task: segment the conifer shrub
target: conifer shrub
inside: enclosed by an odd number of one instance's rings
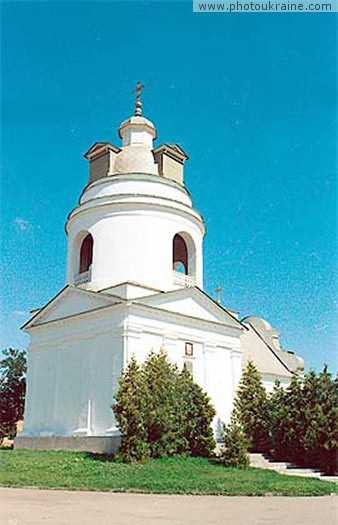
[[[299,465],[318,468],[329,474],[338,473],[338,378],[333,379],[326,366],[318,375],[312,370],[302,378],[294,376],[284,393],[277,384],[270,398],[270,416],[271,452],[274,458],[291,461]]]
[[[303,377],[294,375],[287,388],[283,389],[277,380],[272,393],[267,395],[261,381],[260,376],[254,364],[249,362],[242,376],[235,401],[234,416],[237,422],[241,424],[244,432],[249,441],[249,450],[268,453],[275,459],[279,461],[289,461],[301,466],[317,468],[328,474],[338,473],[338,378],[333,378],[326,367],[318,374],[312,370]]]
[[[169,362],[166,352],[162,350],[158,353],[151,352],[147,359],[142,365],[138,365],[134,357],[129,363],[121,377],[113,408],[122,437],[119,452],[119,457],[128,462],[145,459],[149,457],[159,458],[182,454],[207,457],[213,454],[215,446],[211,424],[215,412],[206,393],[195,383],[185,367],[181,373],[176,366]]]
[[[249,442],[249,450],[256,452],[267,452],[270,448],[269,423],[269,405],[266,391],[262,383],[260,375],[256,367],[252,361],[249,361],[244,371],[239,384],[234,404],[234,417],[242,426],[245,434]]]
[[[164,457],[186,452],[188,451],[187,444],[184,439],[184,423],[180,417],[177,392],[179,371],[177,367],[168,361],[167,355],[162,349],[159,353],[151,352],[144,364],[142,368],[146,388],[145,393],[146,409],[143,414],[143,419],[147,434],[147,441],[150,448],[151,457]]]
[[[248,467],[250,463],[248,448],[249,442],[244,432],[241,424],[237,421],[236,417],[232,416],[230,424],[224,426],[223,447],[221,454],[221,459],[226,467],[237,467],[239,468]]]
[[[193,456],[204,457],[209,457],[213,455],[216,445],[212,428],[211,423],[216,413],[215,409],[211,404],[208,396],[199,385],[194,382],[192,377],[185,365],[178,377],[178,387],[177,391],[179,408],[182,423],[181,428],[184,428],[184,438],[186,441],[189,454]]]
[[[115,395],[115,401],[112,406],[120,429],[122,433],[121,444],[117,456],[127,462],[131,462],[139,460],[144,460],[150,457],[150,449],[147,438],[147,430],[144,419],[144,414],[146,410],[147,392],[143,371],[133,357],[129,362],[120,380],[118,389]]]

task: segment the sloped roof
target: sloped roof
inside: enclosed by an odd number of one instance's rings
[[[90,159],[92,157],[102,152],[102,153],[107,150],[111,150],[115,153],[121,152],[121,148],[118,147],[109,142],[95,142],[88,150],[83,156]]]
[[[71,285],[67,285],[59,292],[47,303],[32,316],[21,328],[25,330],[44,323],[72,316],[110,306],[115,304],[124,302],[124,300],[114,295],[95,292]],[[77,299],[80,297],[81,299],[80,304]]]
[[[155,155],[158,153],[162,152],[166,153],[170,156],[174,157],[175,159],[180,161],[183,164],[184,161],[189,159],[189,157],[185,151],[176,143],[162,143],[162,144],[156,147],[153,151]]]
[[[133,302],[158,308],[180,314],[220,323],[236,329],[243,330],[243,326],[240,321],[236,318],[235,313],[220,305],[199,288],[195,287],[188,287],[166,292],[159,293],[134,300]]]
[[[262,373],[274,373],[278,374],[278,370],[284,369],[285,373],[293,374],[302,369],[303,361],[293,353],[276,347],[271,341],[270,334],[279,334],[279,330],[274,329],[265,319],[249,316],[242,319],[241,323],[249,329],[248,335],[243,335],[242,339],[243,359],[254,359],[258,369]],[[260,320],[261,323],[255,322]]]

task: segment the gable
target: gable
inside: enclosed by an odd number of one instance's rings
[[[26,329],[53,321],[73,316],[82,313],[91,311],[120,302],[118,298],[104,296],[98,293],[85,290],[71,286],[67,286],[48,303],[21,328]]]
[[[103,152],[105,152],[109,150],[114,151],[112,152],[117,153],[122,150],[118,147],[114,145],[109,142],[95,142],[90,148],[84,155],[84,157],[89,159]]]
[[[261,339],[252,327],[248,324],[246,325],[248,329],[243,332],[241,336],[242,360],[242,366],[245,367],[248,361],[253,361],[255,364],[259,372],[263,375],[271,375],[282,376],[290,378],[292,374],[276,353],[272,352],[263,339]]]
[[[162,309],[168,311],[208,321],[224,324],[238,329],[242,329],[241,323],[226,310],[217,304],[203,292],[197,288],[190,287],[175,291],[158,294],[140,299],[136,301],[142,304]]]

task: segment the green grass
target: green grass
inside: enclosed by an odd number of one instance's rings
[[[271,494],[298,496],[318,496],[337,492],[336,484],[315,479],[281,475],[273,471],[254,468],[238,469],[228,468],[207,459],[180,457],[157,460],[150,460],[144,463],[124,464],[107,457],[78,452],[52,451],[0,450],[0,485],[10,487],[64,488],[74,490],[90,490],[174,494],[258,495]]]

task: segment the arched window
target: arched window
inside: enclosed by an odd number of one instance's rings
[[[93,239],[90,233],[84,239],[82,242],[80,250],[80,258],[79,273],[83,273],[88,271],[89,270],[92,263],[93,253]]]
[[[176,233],[173,240],[173,269],[178,272],[188,274],[189,269],[188,266],[188,251],[186,243],[182,236]]]

